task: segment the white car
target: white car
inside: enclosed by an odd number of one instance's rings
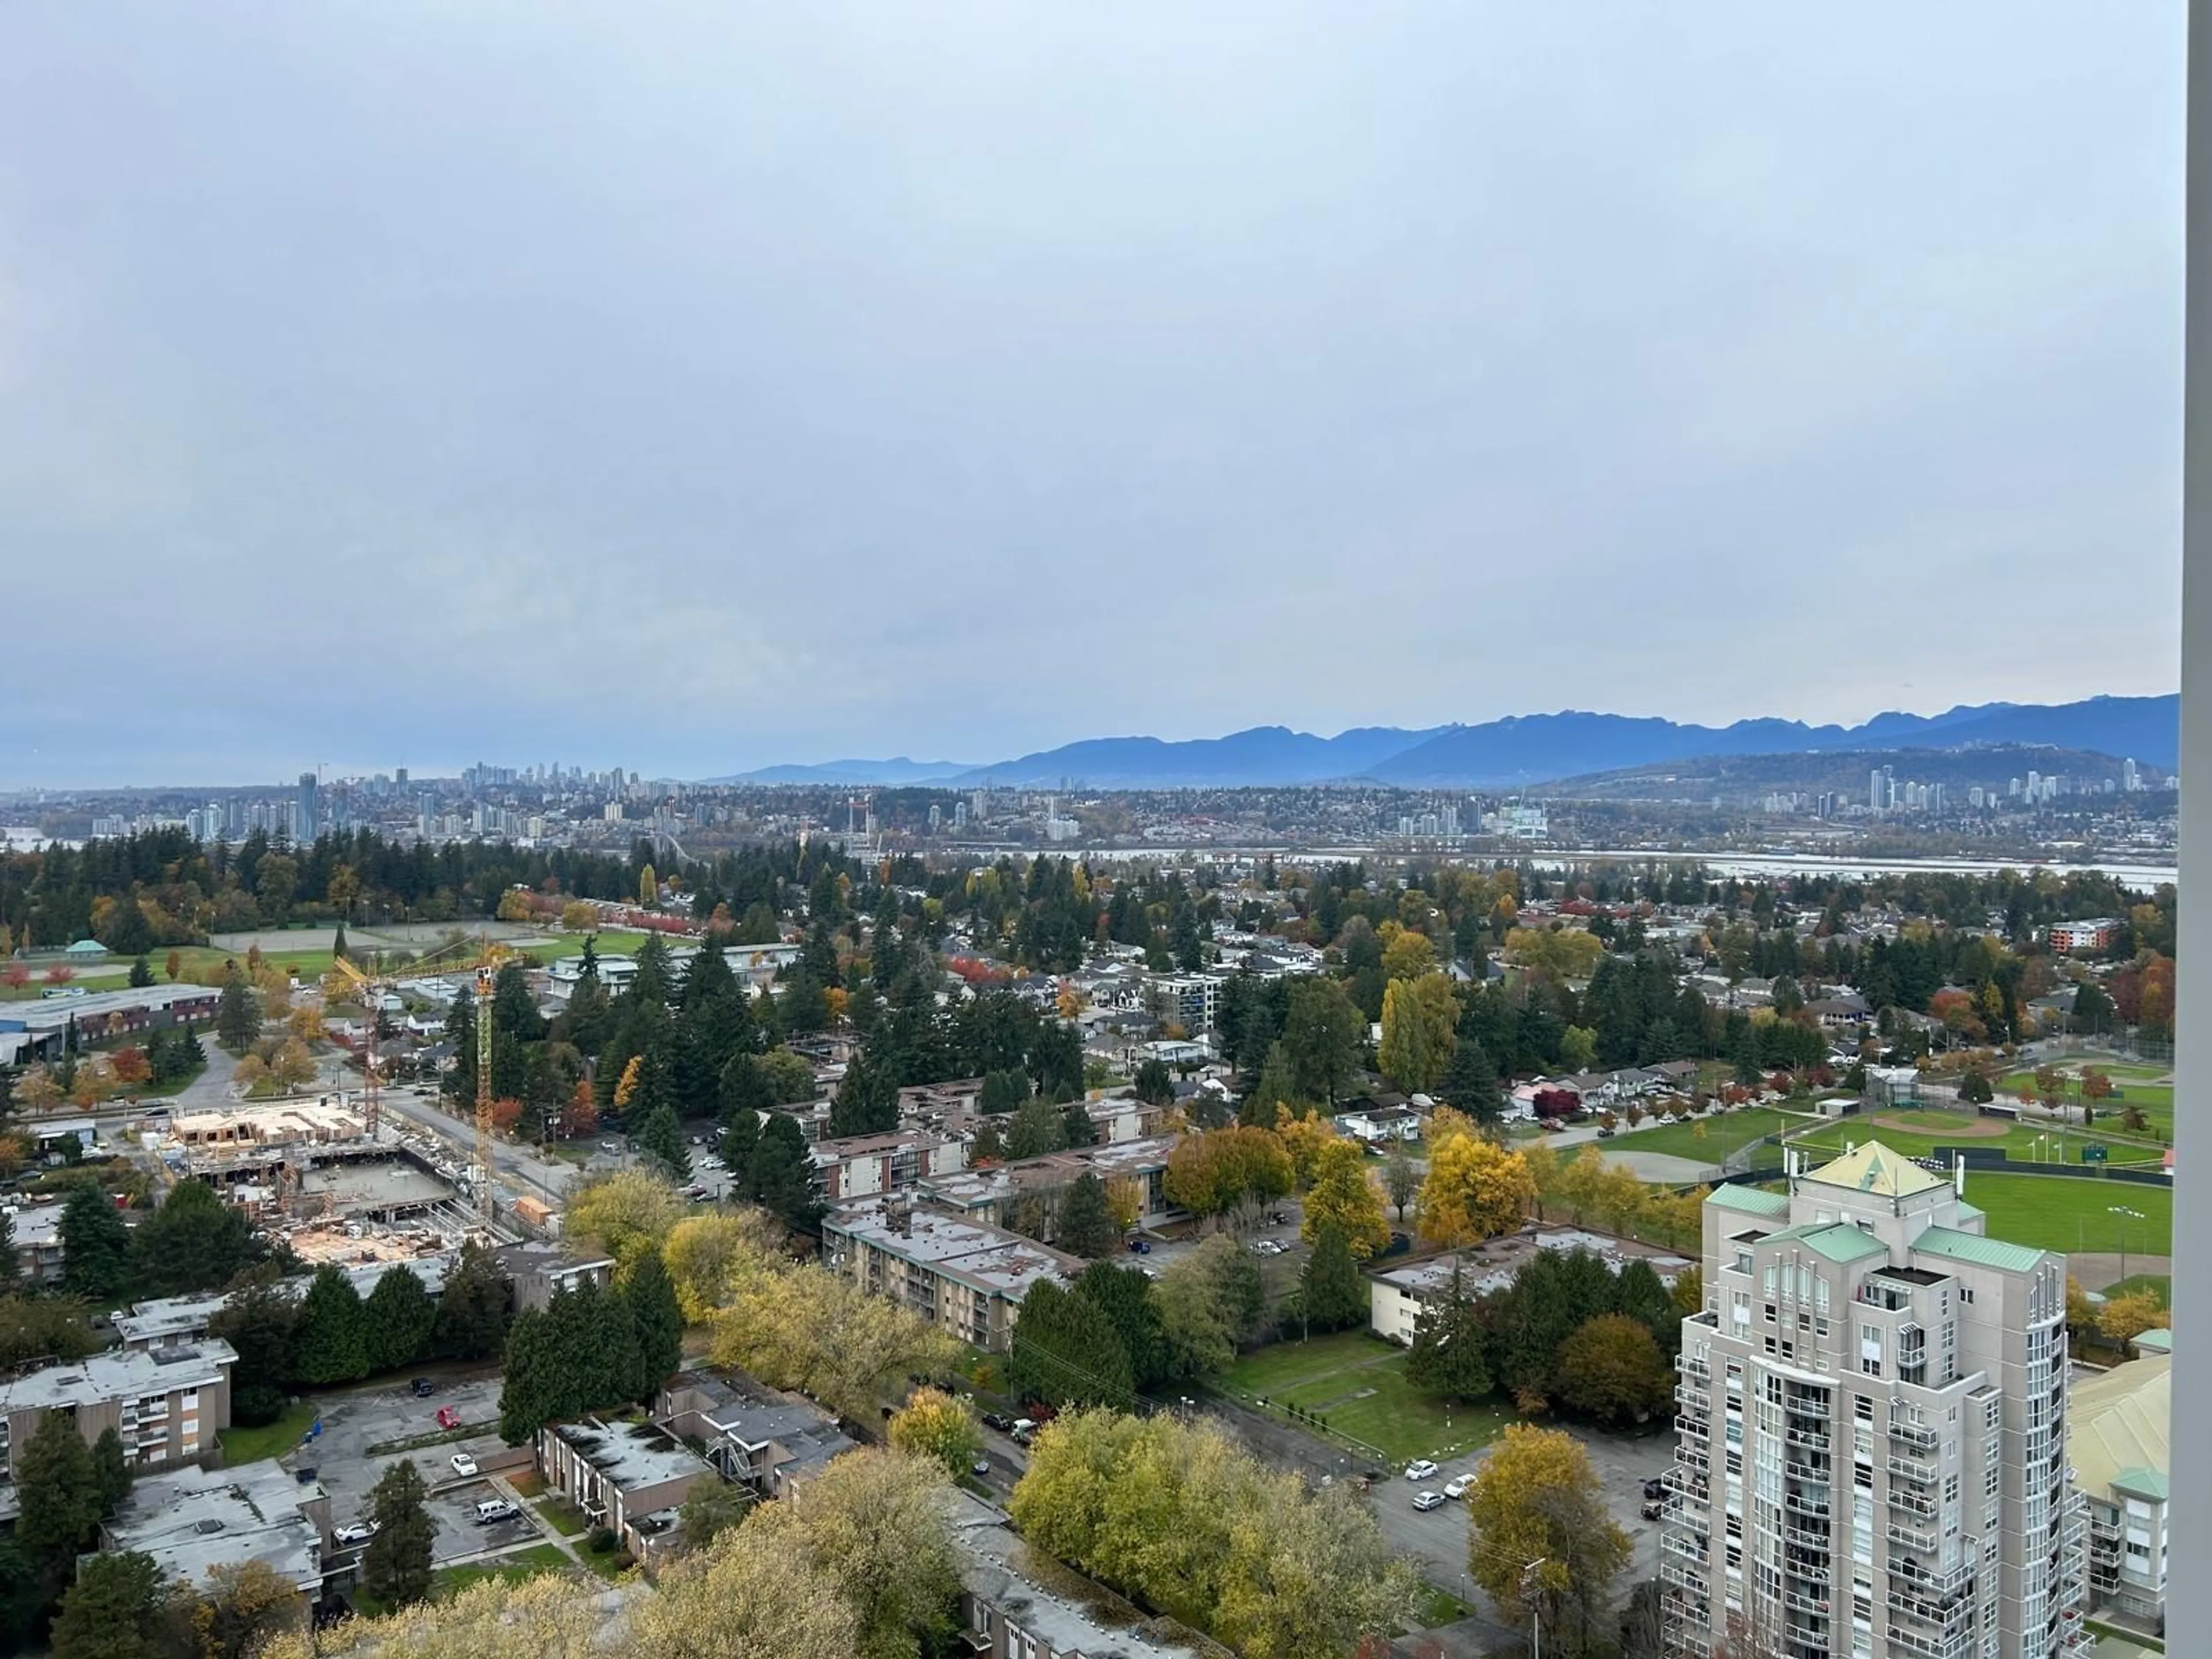
[[[1414,1481],[1425,1480],[1433,1478],[1438,1472],[1438,1466],[1432,1462],[1422,1458],[1409,1463],[1404,1471],[1405,1479]]]
[[[332,1535],[335,1543],[343,1546],[363,1544],[370,1540],[378,1529],[378,1523],[373,1521],[366,1521],[336,1528]]]
[[[450,1464],[456,1475],[464,1478],[474,1478],[479,1474],[478,1465],[473,1457],[466,1454],[456,1453],[450,1457]]]
[[[1442,1489],[1444,1497],[1449,1499],[1457,1500],[1462,1499],[1473,1485],[1472,1476],[1462,1475],[1448,1482]]]
[[[1443,1506],[1445,1500],[1437,1492],[1424,1490],[1413,1499],[1413,1505],[1417,1511],[1429,1511]]]

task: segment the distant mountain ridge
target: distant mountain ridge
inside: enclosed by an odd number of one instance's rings
[[[1142,736],[1087,738],[985,767],[893,760],[843,760],[815,766],[776,766],[710,782],[932,785],[951,787],[1209,788],[1371,782],[1412,788],[1513,788],[1705,757],[1896,748],[1952,749],[2033,744],[2126,757],[2168,770],[2179,763],[2179,698],[2172,695],[2138,697],[2101,696],[2062,705],[1965,704],[1933,716],[1888,711],[1854,727],[1755,717],[1721,727],[1572,710],[1426,728],[1358,727],[1326,738],[1277,726],[1255,727],[1216,738],[1172,741]]]

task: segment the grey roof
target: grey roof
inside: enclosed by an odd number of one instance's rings
[[[129,1395],[141,1396],[215,1384],[222,1379],[237,1357],[228,1343],[210,1337],[188,1346],[156,1350],[110,1351],[68,1364],[51,1366],[0,1385],[0,1413],[46,1408],[65,1408]]]
[[[625,1492],[689,1476],[719,1479],[711,1467],[661,1427],[649,1423],[620,1423],[611,1425],[592,1418],[580,1423],[556,1425],[550,1430],[617,1488]]]
[[[326,1496],[318,1482],[302,1485],[271,1459],[219,1471],[191,1466],[138,1476],[118,1515],[101,1528],[107,1548],[140,1552],[150,1556],[166,1576],[195,1583],[210,1569],[255,1560],[266,1563],[287,1582],[313,1594],[319,1589],[323,1572],[320,1528],[302,1509]]]

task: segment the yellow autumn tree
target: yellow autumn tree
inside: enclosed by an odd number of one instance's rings
[[[614,1103],[618,1109],[628,1106],[637,1087],[641,1068],[641,1055],[633,1055],[627,1062],[616,1086],[613,1097]]]
[[[1315,1176],[1321,1151],[1341,1139],[1315,1108],[1308,1107],[1302,1115],[1293,1116],[1288,1107],[1278,1104],[1275,1133],[1291,1162],[1294,1182],[1301,1188],[1310,1185]]]
[[[563,1233],[568,1237],[591,1241],[616,1261],[619,1275],[626,1277],[631,1267],[647,1253],[659,1250],[685,1212],[684,1201],[670,1182],[646,1167],[619,1170],[572,1189],[565,1200]]]
[[[1525,1158],[1474,1136],[1455,1136],[1431,1150],[1430,1171],[1421,1188],[1419,1229],[1424,1239],[1440,1247],[1462,1246],[1492,1237],[1516,1227],[1536,1200],[1536,1187]]]
[[[1321,1148],[1315,1159],[1313,1181],[1304,1198],[1301,1238],[1312,1245],[1325,1230],[1333,1226],[1340,1231],[1353,1258],[1364,1261],[1388,1248],[1389,1234],[1382,1194],[1369,1170],[1364,1152],[1357,1143],[1338,1138]]]

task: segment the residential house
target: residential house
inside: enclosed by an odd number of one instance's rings
[[[55,1203],[19,1208],[9,1205],[4,1211],[11,1218],[19,1278],[33,1285],[58,1286],[63,1276],[64,1249],[58,1227],[64,1205]]]
[[[1396,1106],[1376,1105],[1340,1114],[1333,1120],[1342,1132],[1364,1142],[1413,1141],[1420,1138],[1421,1115],[1411,1104]]]

